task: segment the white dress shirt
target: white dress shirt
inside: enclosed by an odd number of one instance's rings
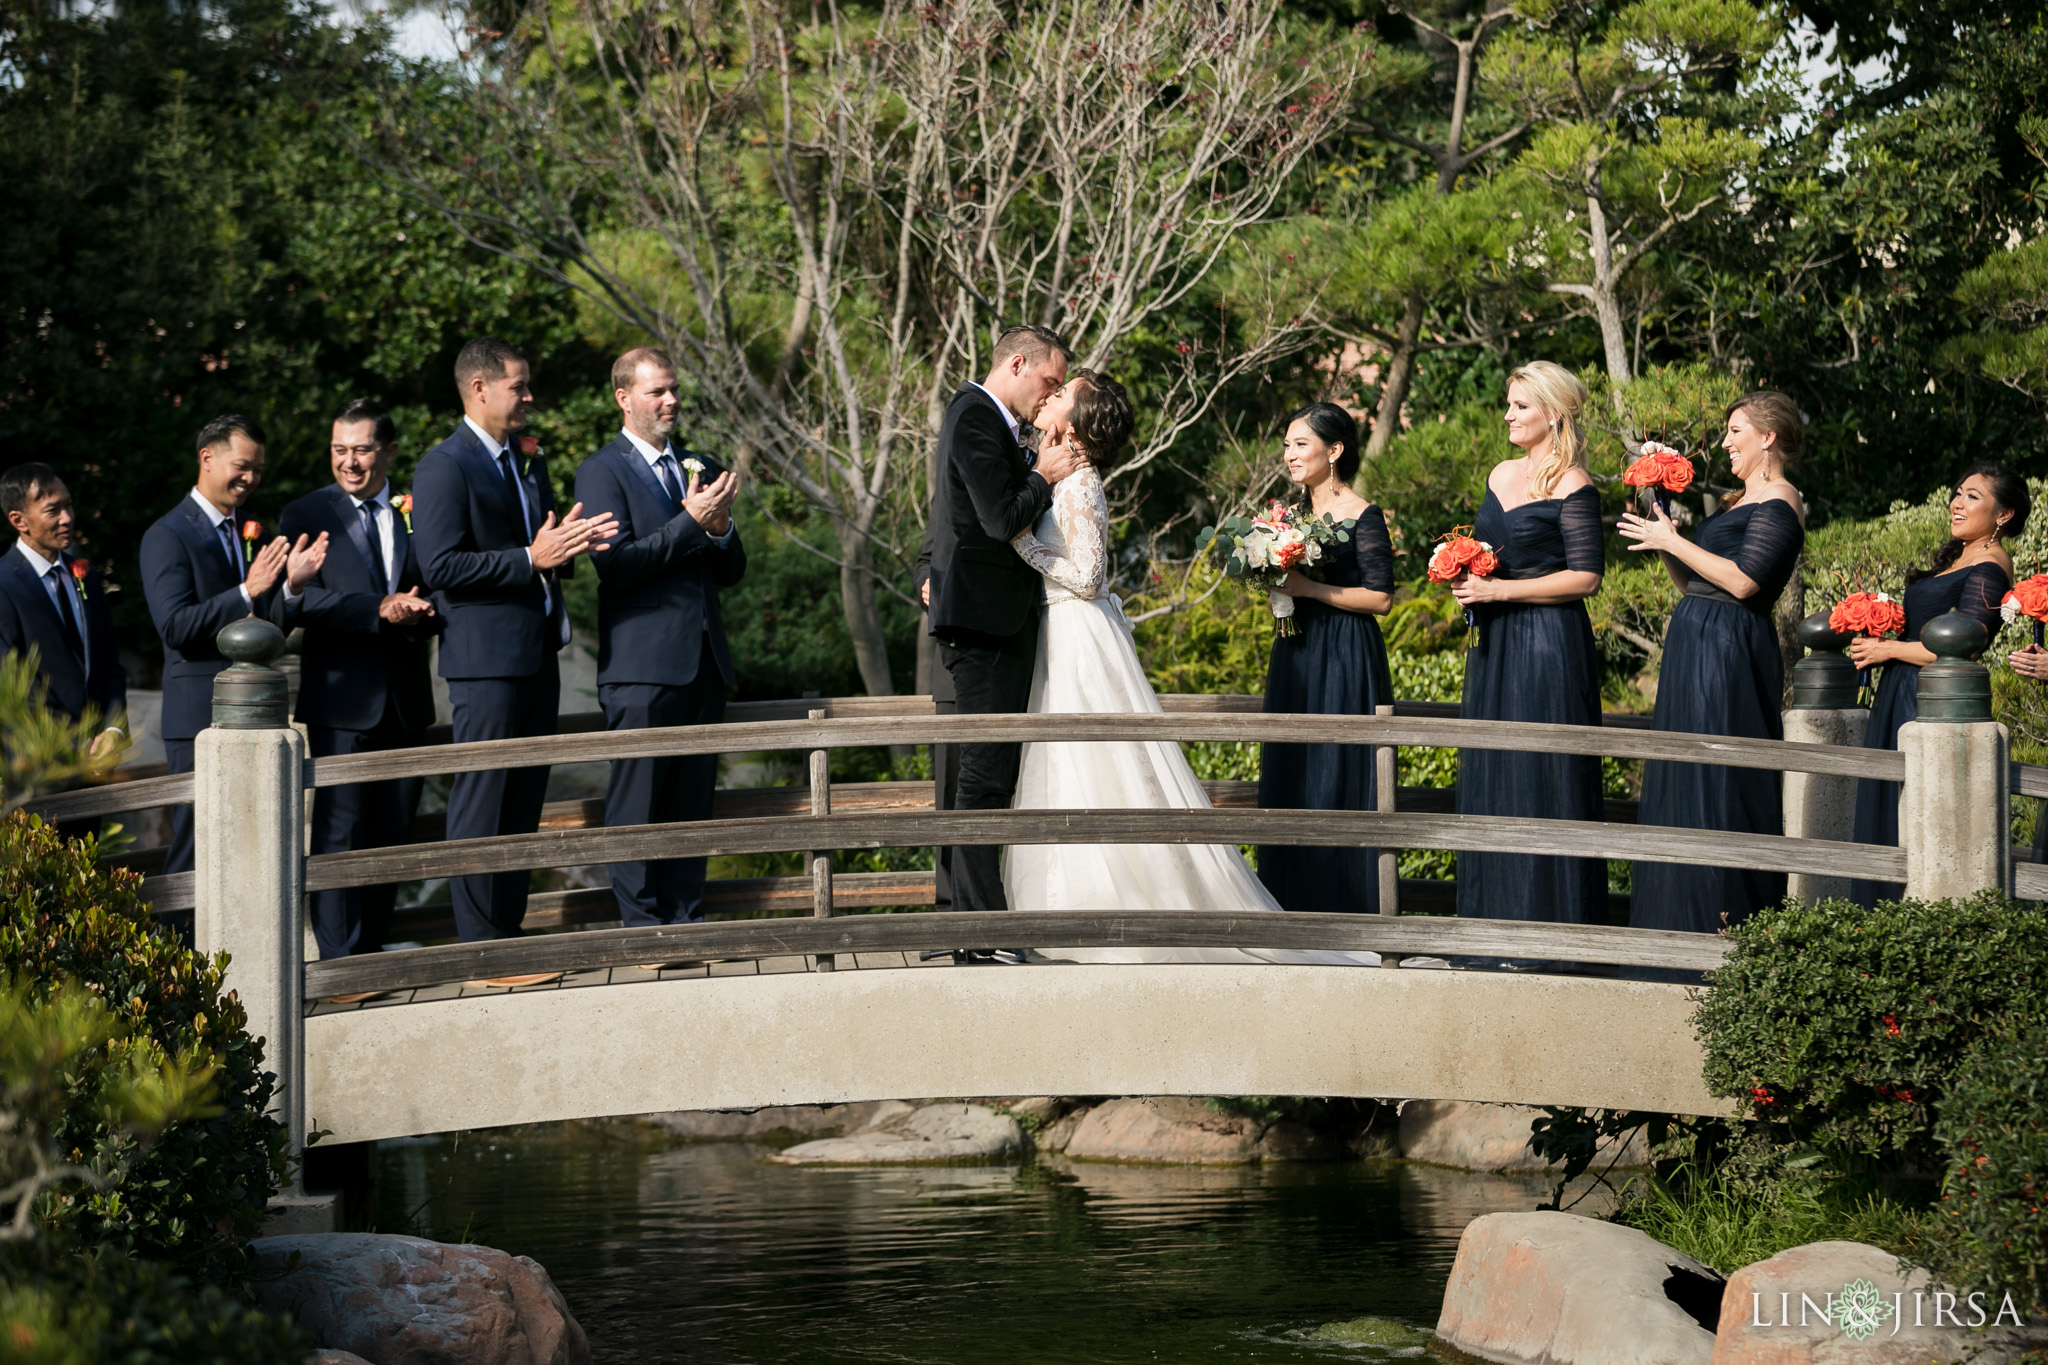
[[[29,546],[25,538],[18,538],[16,544],[32,571],[43,585],[53,605],[63,615],[57,599],[60,592],[68,598],[85,652],[85,668],[89,679],[90,675],[91,644],[82,595],[68,568],[60,561],[47,560]]]
[[[378,492],[366,498],[359,498],[349,495],[359,518],[364,507],[370,507],[378,532],[382,553],[385,588],[386,594],[396,592],[399,570],[393,523],[393,510],[390,504],[390,486],[387,479]]]
[[[622,429],[622,434],[647,463],[660,482],[660,462],[665,458],[673,463],[672,473],[680,490],[687,494],[689,475],[675,458],[672,443],[665,442],[663,447],[658,450],[629,429]],[[729,546],[737,527],[729,522],[727,531],[711,538],[720,549]]]
[[[970,381],[994,402],[1007,425],[1014,440],[1021,444],[1020,420],[1004,402],[978,382]]]
[[[242,543],[229,515],[220,512],[195,486],[190,494],[191,499],[206,515],[217,533],[222,524],[228,524],[233,548],[228,553],[238,578],[245,578],[247,569]],[[288,576],[284,582],[284,599],[288,602],[298,601],[300,594],[291,587]],[[245,603],[253,608],[253,603],[245,582],[238,588]]]

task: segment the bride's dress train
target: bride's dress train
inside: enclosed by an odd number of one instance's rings
[[[1141,714],[1163,710],[1139,662],[1119,601],[1105,594],[1107,510],[1100,477],[1086,467],[1056,486],[1051,508],[1017,545],[1024,558],[1046,578],[1047,607],[1035,658],[1030,713]],[[1160,909],[1283,913],[1233,846],[1161,844],[1012,845],[1005,854],[1004,887],[1013,910],[1117,910]],[[1207,809],[1211,803],[1176,742],[1030,743],[1024,745],[1014,807],[1018,809]],[[1113,949],[1041,949],[1046,956],[1089,963],[1247,963],[1379,965],[1376,953],[1215,948]]]

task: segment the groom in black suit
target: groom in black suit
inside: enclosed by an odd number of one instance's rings
[[[997,341],[985,380],[960,386],[944,415],[937,451],[928,568],[923,590],[929,610],[929,632],[939,643],[939,660],[951,677],[958,714],[1022,713],[1027,706],[1043,598],[1040,577],[1013,549],[1009,540],[1034,524],[1051,503],[1051,487],[1079,467],[1079,457],[1066,445],[1049,446],[1031,458],[1019,443],[1019,431],[1064,384],[1071,349],[1046,328],[1022,326],[1006,330]],[[1013,799],[1021,751],[1017,743],[959,745],[951,805],[957,810],[1005,809]],[[953,910],[1006,910],[996,846],[961,846],[948,851]]]

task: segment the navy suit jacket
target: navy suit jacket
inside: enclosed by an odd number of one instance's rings
[[[466,422],[422,458],[413,478],[413,536],[415,556],[444,626],[438,670],[445,679],[516,678],[537,674],[561,647],[560,626],[545,606],[542,576],[533,570],[528,552],[529,536],[496,462]],[[550,485],[529,463],[522,476],[536,529],[555,505]],[[573,560],[559,571],[566,578],[573,567]],[[555,611],[562,610],[557,586]]]
[[[98,570],[90,569],[82,580],[83,612],[88,658],[82,667],[63,638],[61,618],[44,585],[16,546],[11,546],[0,559],[0,651],[24,655],[31,646],[39,649],[39,676],[45,684],[44,704],[78,721],[87,705],[94,707],[101,718],[108,721],[125,709],[125,675],[120,663],[111,609]],[[69,556],[63,569],[69,577]]]
[[[705,639],[721,678],[730,687],[735,679],[722,622],[718,588],[735,586],[745,573],[745,553],[736,530],[722,549],[689,512],[677,509],[644,458],[622,434],[577,469],[576,494],[587,516],[614,515],[621,530],[609,549],[592,556],[599,577],[600,627],[598,683],[646,683],[682,686],[697,678]],[[710,456],[694,454],[706,466],[700,480],[706,483],[724,471]],[[694,453],[676,451],[678,463]]]
[[[329,535],[329,552],[320,574],[309,583],[291,615],[305,629],[297,720],[307,724],[347,730],[371,730],[383,720],[389,702],[396,710],[398,724],[409,733],[422,730],[435,720],[429,666],[430,640],[440,630],[440,617],[402,627],[381,619],[379,607],[388,590],[382,558],[374,559],[354,499],[336,484],[289,503],[281,516],[281,532],[288,537]],[[390,518],[401,593],[423,584],[404,517],[394,510]]]
[[[282,584],[245,604],[241,592],[241,577],[233,571],[216,530],[189,495],[148,529],[141,542],[139,566],[150,614],[165,648],[161,732],[165,740],[189,740],[210,724],[213,679],[228,663],[215,646],[215,636],[228,624],[254,614],[286,629]],[[272,538],[265,527],[237,511],[233,514],[238,548],[243,545],[242,531],[252,523],[258,528],[258,547]]]

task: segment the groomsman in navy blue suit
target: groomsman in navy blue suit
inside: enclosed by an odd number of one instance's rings
[[[675,366],[662,351],[642,347],[622,355],[612,369],[613,391],[623,415],[623,432],[576,471],[576,496],[593,516],[608,515],[619,527],[612,548],[596,563],[600,586],[599,699],[611,731],[720,722],[734,674],[720,613],[719,590],[741,581],[746,556],[730,514],[738,479],[707,455],[676,449],[671,439],[680,408]],[[716,755],[614,761],[605,804],[607,827],[702,820],[710,816],[717,766]],[[706,859],[701,857],[611,865],[611,881],[625,926],[701,920]]]
[[[609,516],[583,517],[580,504],[558,521],[550,483],[519,444],[533,402],[528,361],[516,347],[493,337],[469,341],[458,355],[454,373],[465,415],[460,427],[423,457],[414,476],[413,545],[435,609],[445,621],[438,668],[448,682],[456,743],[554,734],[559,700],[558,652],[571,636],[558,578],[579,555],[604,549],[615,530]],[[462,773],[451,779],[445,836],[450,840],[534,832],[544,803],[548,767]],[[519,936],[526,906],[528,873],[518,871],[456,878],[451,888],[457,931],[465,942]],[[493,984],[523,983],[527,978],[499,978]]]
[[[124,737],[125,679],[103,581],[88,560],[71,555],[75,534],[75,512],[68,487],[48,464],[24,463],[0,473],[0,505],[18,536],[14,551],[0,558],[0,651],[18,655],[36,649],[45,707],[78,722],[89,708],[104,726],[92,742],[95,754],[118,746]],[[80,832],[98,827],[93,819]]]
[[[214,677],[228,664],[215,645],[216,634],[226,625],[253,614],[286,629],[304,586],[318,573],[327,553],[326,537],[302,538],[295,545],[280,537],[267,540],[264,526],[240,510],[261,481],[265,463],[265,435],[253,418],[228,413],[209,422],[198,434],[198,473],[193,491],[147,530],[140,545],[139,570],[151,616],[164,645],[161,729],[170,773],[192,771],[195,735],[210,724]],[[194,867],[191,806],[173,807],[165,873],[189,871]]]
[[[421,591],[422,581],[407,522],[407,504],[397,500],[386,475],[397,452],[394,422],[383,407],[360,398],[345,405],[333,420],[329,451],[334,483],[286,506],[280,520],[284,535],[326,536],[331,548],[321,571],[306,587],[295,618],[305,628],[296,719],[307,726],[310,751],[315,758],[381,751],[415,745],[435,717],[429,665],[430,643],[441,622]],[[403,842],[422,795],[421,778],[317,788],[314,801],[312,852],[317,854],[391,846]],[[320,891],[311,896],[311,916],[322,960],[379,951],[391,921],[395,885]]]

